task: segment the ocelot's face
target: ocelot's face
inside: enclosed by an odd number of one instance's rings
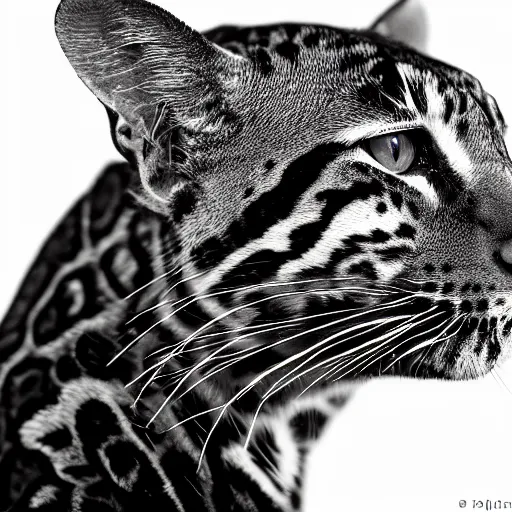
[[[176,103],[152,100],[158,106],[145,130],[153,136],[136,157],[146,188],[164,197],[169,226],[177,248],[170,264],[179,262],[186,290],[196,298],[192,306],[201,313],[190,329],[192,336],[226,333],[210,345],[201,337],[204,354],[231,361],[230,377],[274,374],[292,377],[309,374],[327,380],[355,374],[399,373],[409,375],[467,378],[485,374],[508,348],[512,326],[512,215],[512,167],[503,140],[504,122],[494,101],[472,76],[369,34],[357,34],[321,28],[295,27],[293,34],[276,28],[264,35],[266,48],[249,43],[218,42],[242,55],[233,55],[210,44],[197,63],[187,64],[187,80],[179,90],[188,100]],[[118,144],[132,150],[122,123],[139,126],[119,107]],[[148,50],[134,44],[127,61],[144,63]],[[187,44],[205,44],[198,34],[186,32]],[[102,100],[115,110],[117,105],[104,94]],[[172,170],[160,176],[155,169],[164,167]],[[93,88],[107,82],[90,80]]]
[[[512,323],[511,276],[506,261],[511,259],[512,213],[512,168],[502,138],[503,122],[494,100],[468,75],[367,39],[357,39],[340,50],[300,50],[294,64],[271,52],[271,69],[253,82],[231,104],[240,128],[217,149],[203,156],[193,206],[177,223],[183,250],[182,263],[189,263],[191,273],[206,272],[194,282],[196,291],[203,294],[235,289],[201,302],[212,318],[235,309],[219,322],[233,329],[239,326],[266,326],[280,321],[297,319],[293,328],[266,332],[239,342],[241,347],[274,344],[273,351],[289,357],[306,350],[301,362],[320,351],[302,370],[326,360],[339,368],[333,375],[390,371],[416,375],[436,375],[457,378],[475,376],[487,372],[507,346]]]

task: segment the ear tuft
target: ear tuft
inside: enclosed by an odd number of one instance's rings
[[[419,0],[399,0],[394,3],[383,13],[378,17],[370,27],[370,30],[374,31],[386,37],[396,40],[420,51],[425,51],[427,43],[428,31],[428,22],[426,12]]]

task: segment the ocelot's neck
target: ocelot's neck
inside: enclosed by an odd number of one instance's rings
[[[136,397],[147,383],[152,382],[147,388],[160,388],[165,396],[173,390],[175,385],[200,359],[195,338],[200,335],[200,329],[212,319],[201,307],[197,295],[188,284],[187,275],[179,261],[179,247],[168,222],[163,217],[148,214],[148,223],[152,223],[151,261],[147,261],[152,269],[152,279],[131,294],[127,299],[129,303],[124,338],[120,350],[125,350],[123,357],[137,362],[137,373],[133,378],[137,380],[130,391]],[[196,374],[188,378],[189,384],[198,379]],[[208,386],[212,387],[213,383],[209,381]]]
[[[229,293],[229,287],[225,289],[209,285],[209,273],[196,270],[190,265],[168,223],[162,220],[152,256],[155,270],[155,282],[142,291],[145,305],[137,310],[145,312],[136,316],[138,342],[146,373],[141,380],[142,385],[150,379],[162,389],[167,396],[179,397],[190,388],[199,391],[202,397],[209,397],[209,406],[214,407],[225,403],[254,378],[282,360],[282,354],[277,351],[263,350],[266,344],[279,339],[277,331],[268,332],[260,324],[262,320],[253,314],[243,315],[249,311]],[[265,378],[233,405],[241,412],[253,410],[258,404],[263,390],[267,390],[272,383]],[[276,380],[289,370],[285,368],[269,377]],[[262,302],[262,298],[248,297],[245,302]],[[293,334],[284,327],[283,336]]]

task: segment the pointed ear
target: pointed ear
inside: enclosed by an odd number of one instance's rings
[[[123,154],[130,153],[136,161],[143,185],[154,196],[165,200],[174,179],[169,154],[173,127],[183,126],[190,132],[211,131],[222,127],[223,117],[213,106],[222,104],[227,90],[234,84],[233,76],[241,66],[241,59],[218,48],[201,35],[161,8],[142,0],[62,0],[56,14],[56,33],[62,49],[78,75],[110,112],[116,144]]]
[[[370,27],[370,30],[374,31],[384,36],[401,42],[411,47],[421,51],[425,51],[427,42],[428,27],[427,16],[425,11],[419,0],[397,0],[388,9],[378,17]]]

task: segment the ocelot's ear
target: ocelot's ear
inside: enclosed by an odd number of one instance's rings
[[[427,16],[425,10],[421,4],[420,0],[397,0],[377,18],[369,29],[384,36],[404,43],[417,50],[423,51],[426,49],[428,28]]]
[[[175,164],[172,160],[173,128],[182,127],[192,134],[213,133],[224,128],[230,117],[226,112],[225,98],[234,86],[235,78],[243,64],[242,59],[222,50],[164,10],[143,0],[62,0],[56,14],[56,33],[63,50],[78,75],[106,107],[115,125],[114,136],[121,153],[130,153],[136,161],[144,187],[156,198],[166,201],[176,183]]]

